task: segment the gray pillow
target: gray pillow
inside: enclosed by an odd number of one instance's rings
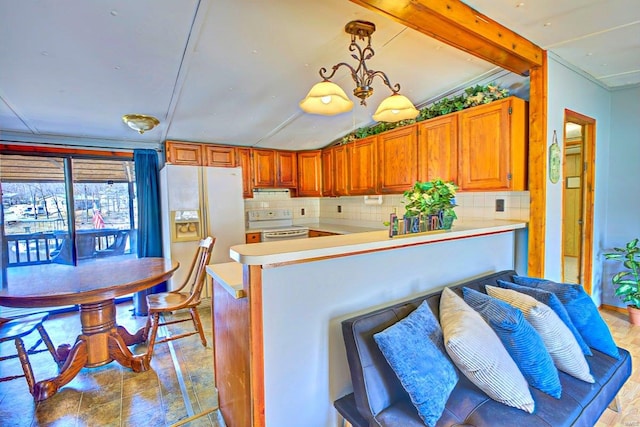
[[[440,321],[444,337],[445,349],[458,369],[473,383],[491,398],[506,405],[520,409],[529,413],[533,413],[535,405],[526,381],[513,360],[509,355],[497,335],[475,310],[468,305],[457,295],[446,287],[442,293],[440,303]]]
[[[581,349],[572,333],[552,309],[528,295],[513,290],[490,286],[486,286],[487,295],[500,299],[521,310],[529,322],[540,335],[556,366],[560,370],[581,380],[591,383],[595,382],[590,372],[589,366]]]

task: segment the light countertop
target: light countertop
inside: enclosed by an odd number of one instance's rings
[[[246,297],[246,295],[243,289],[243,272],[242,265],[236,262],[227,262],[229,263],[212,264],[207,266],[206,270],[209,275],[235,298],[238,299]]]
[[[463,221],[456,222],[450,231],[443,231],[414,234],[397,237],[389,238],[387,230],[362,232],[318,238],[302,239],[237,245],[230,247],[230,257],[239,263],[250,265],[273,265],[312,261],[319,258],[351,255],[364,252],[389,249],[418,244],[427,244],[450,240],[511,231],[526,228],[527,222],[517,220],[471,219]]]

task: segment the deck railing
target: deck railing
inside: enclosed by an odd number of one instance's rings
[[[58,256],[65,241],[69,242],[67,233],[58,231],[23,233],[6,235],[4,238],[9,259],[8,267],[32,265],[51,263]],[[101,251],[110,247],[115,241],[118,235],[123,230],[109,229],[102,229],[98,230],[78,230],[79,241],[78,258],[90,258],[96,256],[96,251]]]

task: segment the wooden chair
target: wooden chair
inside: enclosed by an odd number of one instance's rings
[[[148,317],[145,329],[145,336],[148,336],[148,345],[147,356],[150,360],[152,356],[154,345],[198,334],[204,347],[207,343],[197,309],[201,301],[201,294],[205,281],[206,273],[205,268],[209,261],[216,238],[208,237],[199,242],[198,249],[191,264],[188,276],[180,287],[173,291],[147,295]],[[165,337],[156,341],[158,327],[188,321],[192,321],[195,330]],[[190,318],[167,321],[160,321],[160,315],[183,309],[188,309],[190,313]],[[187,287],[189,292],[183,292]]]
[[[49,350],[59,368],[64,361],[60,360],[51,340],[42,323],[48,318],[48,313],[40,313],[14,318],[0,318],[0,343],[13,340],[18,353],[0,357],[0,362],[6,360],[14,358],[19,358],[23,371],[23,375],[11,375],[0,378],[0,382],[8,381],[23,377],[26,379],[29,388],[29,392],[33,395],[35,382],[33,371],[28,356]],[[40,336],[33,346],[28,349],[26,349],[22,338],[34,332],[36,329]],[[37,349],[44,342],[46,349]]]

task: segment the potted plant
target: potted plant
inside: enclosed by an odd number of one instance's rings
[[[458,188],[453,182],[446,182],[438,178],[430,181],[423,182],[417,181],[413,187],[403,193],[405,206],[405,216],[411,218],[427,217],[430,225],[427,229],[450,229],[453,221],[457,217],[454,210],[455,206],[455,195]],[[434,216],[437,216],[437,226],[432,226]]]
[[[637,238],[626,244],[624,248],[614,248],[614,252],[603,254],[607,260],[617,260],[623,263],[624,269],[616,273],[612,278],[612,282],[616,289],[614,294],[621,298],[623,302],[627,304],[627,308],[629,312],[629,319],[632,324],[640,324],[640,249],[638,246],[639,239]]]

